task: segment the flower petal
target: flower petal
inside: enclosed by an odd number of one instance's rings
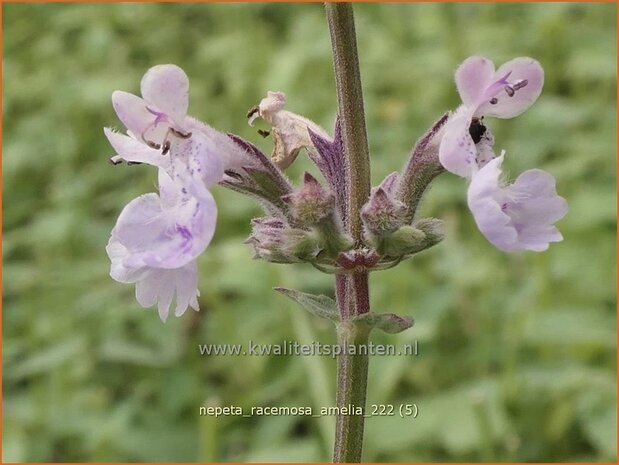
[[[517,211],[519,215],[526,218],[529,223],[548,224],[552,224],[565,216],[568,211],[567,201],[556,193],[556,182],[553,176],[542,170],[534,169],[526,171],[519,176],[513,184],[505,189],[508,198],[513,198],[516,202]]]
[[[166,274],[169,270],[149,268],[144,278],[136,283],[136,299],[142,307],[147,308],[158,303],[159,289],[167,284]]]
[[[147,247],[159,238],[167,228],[167,219],[163,213],[159,197],[157,194],[149,193],[140,196],[129,203],[122,211],[112,232],[112,237],[116,239],[129,250],[129,255]]]
[[[153,114],[147,110],[148,104],[144,99],[130,93],[122,91],[115,91],[112,95],[112,101],[113,107],[118,117],[129,131],[139,137],[142,134],[151,126],[155,118]]]
[[[193,306],[195,310],[200,310],[197,302],[198,290],[198,274],[196,261],[195,260],[184,267],[175,270],[176,294],[176,303],[175,316],[181,316],[187,309],[189,305]]]
[[[136,162],[145,163],[167,169],[170,163],[170,158],[162,155],[159,150],[153,149],[129,136],[115,132],[108,128],[104,128],[104,132],[106,137],[120,158],[130,162]]]
[[[551,174],[539,169],[532,169],[522,173],[510,187],[510,190],[518,194],[530,194],[539,197],[546,197],[556,195],[556,183],[555,179]]]
[[[464,177],[470,177],[477,168],[476,163],[476,157],[477,153],[474,142],[470,135],[469,130],[472,116],[466,107],[462,107],[455,112],[446,125],[439,149],[439,159],[444,168],[457,175]]]
[[[197,265],[195,260],[178,269],[161,269],[151,268],[143,278],[136,283],[136,299],[141,306],[147,308],[157,304],[160,318],[165,322],[169,314],[169,309],[175,296],[176,301],[175,316],[181,316],[190,305],[198,311],[197,297],[199,296],[197,274]]]
[[[149,69],[142,78],[141,85],[141,92],[144,99],[148,102],[153,104],[161,111],[173,119],[177,124],[182,125],[187,114],[189,98],[189,80],[185,72],[178,66],[172,64],[156,65]]]
[[[158,183],[161,205],[164,210],[172,209],[182,201],[183,196],[187,196],[183,192],[183,186],[174,182],[166,170],[162,169],[159,169],[158,176]]]
[[[499,179],[501,175],[501,165],[503,161],[503,154],[490,162],[473,175],[467,194],[468,205],[479,229],[488,240],[499,249],[507,251],[512,250],[517,242],[517,233],[511,222],[510,217],[502,211],[496,197],[500,192]]]
[[[517,116],[522,113],[532,105],[537,99],[541,93],[544,81],[544,72],[539,62],[534,59],[527,57],[518,57],[504,64],[496,71],[494,79],[497,80],[509,74],[508,80],[512,84],[526,80],[526,85],[515,91],[511,98],[505,91],[500,91],[496,96],[497,102],[493,105],[488,101],[479,106],[476,112],[477,115],[489,116],[501,118],[511,118]]]
[[[204,195],[199,199],[192,197],[185,198],[178,204],[163,210],[160,198],[155,194],[147,194],[135,199],[126,206],[121,213],[111,235],[131,252],[123,261],[123,266],[132,268],[151,267],[172,269],[183,266],[201,254],[208,245],[214,233],[217,213],[215,202],[211,194],[205,189]]]
[[[260,168],[261,165],[240,146],[235,142],[228,135],[218,131],[209,125],[194,118],[188,117],[185,122],[187,129],[193,133],[200,132],[208,139],[210,146],[217,155],[222,165],[222,170],[231,170],[239,172],[246,167],[251,167]]]
[[[563,240],[563,237],[556,227],[551,225],[537,225],[533,226],[530,226],[518,232],[518,238],[519,248],[516,250],[529,250],[539,252],[547,250],[550,242],[559,242]]]
[[[191,194],[200,197],[202,192],[208,187],[220,181],[224,174],[224,169],[223,164],[218,154],[218,148],[207,136],[200,132],[194,132],[191,137],[185,139],[173,136],[171,138],[170,156],[172,160],[172,170],[171,174],[174,181],[179,183],[189,189],[196,188],[194,192],[190,191]]]
[[[468,203],[480,230],[488,240],[498,248],[507,251],[516,251],[523,250],[542,251],[547,249],[550,242],[562,241],[563,237],[553,224],[567,213],[567,202],[556,194],[554,177],[540,170],[530,170],[522,174],[511,186],[501,187],[499,183],[503,154],[490,162],[473,176],[468,193]]]
[[[116,281],[124,283],[133,283],[139,281],[145,274],[146,270],[142,268],[128,268],[123,265],[123,261],[130,253],[127,248],[122,245],[116,238],[111,237],[106,247],[106,251],[111,262],[110,276]]]
[[[470,108],[475,108],[479,105],[486,89],[491,84],[495,70],[494,63],[490,60],[484,57],[478,56],[473,56],[468,58],[460,65],[456,71],[455,78],[457,88],[463,103]]]
[[[169,313],[169,309],[173,299],[175,290],[174,286],[175,282],[173,275],[172,277],[172,281],[167,281],[164,279],[159,280],[161,285],[158,289],[158,300],[157,304],[158,308],[158,312],[160,319],[164,322],[166,322]],[[172,273],[165,273],[166,277]]]

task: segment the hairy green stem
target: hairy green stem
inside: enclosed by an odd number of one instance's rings
[[[351,235],[357,244],[361,243],[362,227],[359,212],[369,197],[370,189],[370,165],[360,73],[352,5],[348,3],[326,3],[325,7],[331,38],[333,53],[333,58],[340,118],[347,171],[347,180],[350,196],[347,207],[347,226]]]
[[[370,328],[364,325],[355,323],[349,319],[342,322],[338,327],[338,339],[342,352],[338,358],[337,388],[336,403],[339,413],[336,419],[336,431],[334,448],[333,463],[356,463],[361,462],[363,444],[364,420],[368,375],[369,358],[368,353],[368,341]],[[336,281],[337,285],[338,304],[342,313],[345,308],[346,314],[353,316],[369,312],[369,295],[368,272],[361,272],[348,276],[338,276]],[[347,298],[342,302],[339,298],[342,288],[347,291]],[[358,414],[357,409],[361,409],[362,413]]]

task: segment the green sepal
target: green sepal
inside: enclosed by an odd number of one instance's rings
[[[337,227],[334,218],[327,220],[318,225],[313,228],[314,233],[318,236],[322,251],[319,262],[333,263],[338,256],[340,252],[349,251],[354,245],[354,241],[351,236],[343,232]]]
[[[286,232],[285,239],[281,245],[281,249],[284,254],[292,258],[300,259],[302,261],[313,261],[322,250],[319,237],[315,233],[298,229],[291,229]]]
[[[423,243],[426,236],[422,231],[412,226],[407,225],[401,227],[393,233],[382,238],[377,249],[377,252],[383,255],[397,257],[406,255],[415,251],[419,250]]]
[[[430,247],[438,243],[443,240],[444,236],[444,224],[442,220],[434,218],[424,218],[415,222],[413,226],[418,229],[424,233],[426,237],[425,241],[426,248]]]

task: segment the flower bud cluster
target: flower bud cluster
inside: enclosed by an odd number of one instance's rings
[[[286,167],[297,157],[300,150],[305,149],[324,177],[329,187],[324,187],[313,175],[305,173],[302,186],[286,194],[283,189],[262,189],[281,196],[278,200],[271,198],[269,204],[284,203],[278,215],[254,220],[252,234],[247,242],[254,246],[256,257],[279,263],[309,261],[324,271],[339,273],[360,269],[371,270],[389,268],[404,259],[435,245],[442,239],[442,222],[434,219],[425,219],[413,223],[409,201],[401,192],[400,185],[402,181],[399,173],[392,173],[377,187],[373,189],[367,202],[359,213],[364,227],[363,242],[355,244],[346,232],[348,192],[345,158],[338,122],[332,139],[324,130],[306,118],[284,110],[285,97],[279,92],[269,92],[268,96],[250,111],[250,125],[259,116],[272,126],[269,132],[273,137],[275,147],[271,160],[280,169]],[[432,133],[427,140],[434,141],[438,138]],[[285,135],[286,144],[281,144],[281,135]]]
[[[365,204],[361,211],[361,215],[364,226],[364,236],[366,243],[385,259],[402,259],[424,250],[436,244],[442,240],[442,221],[434,219],[423,219],[412,225],[408,223],[408,207],[396,197],[398,181],[398,173],[392,173],[377,187],[372,190],[369,201]]]
[[[318,264],[334,264],[339,253],[350,249],[353,245],[351,238],[345,233],[337,213],[334,195],[323,187],[311,174],[305,172],[303,186],[282,198],[287,208],[284,213],[286,218],[270,217],[254,219],[252,223],[253,229],[252,234],[246,242],[255,248],[255,258],[260,258],[277,263],[290,263],[306,261]]]
[[[334,195],[323,188],[318,181],[308,172],[304,173],[303,186],[293,193],[286,196],[285,199],[289,204],[294,220],[298,223],[304,226],[309,227],[330,221],[335,221],[335,199]]]
[[[289,263],[315,260],[320,251],[318,238],[310,231],[290,227],[284,220],[274,217],[263,217],[252,220],[253,234],[245,241],[254,247],[255,253],[254,258],[260,258],[275,263]]]

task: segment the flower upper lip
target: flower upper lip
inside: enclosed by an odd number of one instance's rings
[[[536,60],[526,57],[516,58],[504,64],[496,71],[492,61],[484,57],[474,56],[465,60],[456,71],[456,85],[463,103],[454,113],[446,125],[445,132],[439,150],[439,160],[448,171],[463,177],[470,177],[478,168],[475,162],[477,155],[475,145],[478,141],[474,140],[469,132],[474,117],[491,116],[499,118],[512,118],[522,113],[537,100],[543,87],[544,75],[542,67]]]

